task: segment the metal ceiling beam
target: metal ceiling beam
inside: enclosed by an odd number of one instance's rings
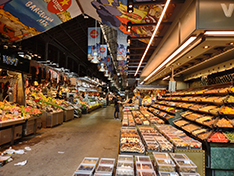
[[[146,47],[131,47],[130,45],[130,50],[137,50],[144,49],[145,51]],[[156,46],[152,46],[148,49],[156,49],[158,47]]]
[[[130,37],[130,40],[134,40],[145,39],[150,39],[152,37],[150,36],[147,36],[143,37]],[[155,39],[160,38],[160,39],[164,37],[162,36],[156,36],[154,37]]]
[[[142,56],[143,53],[135,53],[137,54],[133,53],[131,54],[130,52],[130,56]],[[151,56],[151,53],[149,53],[146,55]],[[130,58],[130,60],[131,60],[131,59]]]
[[[130,26],[153,26],[157,24],[158,23],[136,23],[132,24],[131,22]],[[162,25],[170,25],[173,23],[171,22],[161,22]],[[129,24],[129,23],[128,22],[128,24]]]
[[[60,27],[69,38],[73,41],[84,54],[87,54],[80,46],[67,32],[67,31],[63,29],[61,25],[59,25]]]
[[[136,64],[137,65],[140,63],[138,62],[129,62],[129,66],[131,64],[132,65]],[[148,63],[146,62],[142,62],[143,65]]]
[[[135,6],[142,5],[146,5],[161,4],[165,4],[166,2],[166,0],[154,0],[152,1],[137,2],[133,2],[134,7]],[[184,0],[171,0],[172,5],[173,4],[178,4],[183,3],[186,1]]]

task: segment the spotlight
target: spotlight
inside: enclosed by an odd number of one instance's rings
[[[130,44],[131,42],[131,37],[129,35],[127,38],[127,43]]]
[[[127,11],[128,13],[132,13],[134,8],[133,7],[133,0],[128,0],[127,7]]]
[[[130,21],[128,22],[127,23],[127,30],[126,28],[127,32],[131,32],[132,24]]]

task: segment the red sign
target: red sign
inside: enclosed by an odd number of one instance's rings
[[[107,62],[111,61],[110,60],[110,57],[107,57]]]
[[[98,36],[99,34],[97,30],[93,30],[90,32],[90,36],[93,38],[99,37]]]
[[[59,13],[63,12],[68,9],[71,5],[71,1],[73,0],[52,0],[48,3],[47,8],[47,10],[52,13]]]
[[[105,53],[106,50],[105,47],[100,47],[100,51],[101,53]]]

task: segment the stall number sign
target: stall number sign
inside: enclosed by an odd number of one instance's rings
[[[8,65],[10,65],[17,66],[19,61],[18,59],[10,56],[2,55],[2,59],[1,57],[2,61],[2,63],[4,63]]]

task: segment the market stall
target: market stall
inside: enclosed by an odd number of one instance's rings
[[[0,145],[5,144],[10,142],[12,145],[14,142],[14,140],[18,139],[26,135],[35,134],[37,130],[41,127],[41,117],[40,119],[41,112],[37,108],[33,108],[25,105],[25,100],[23,74],[28,73],[29,69],[30,61],[19,56],[17,52],[11,48],[5,47],[0,49],[0,81],[1,85],[0,94],[0,134],[1,132],[0,141],[1,139]]]

